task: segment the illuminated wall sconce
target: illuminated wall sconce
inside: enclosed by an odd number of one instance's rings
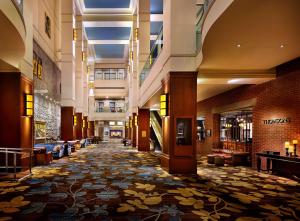
[[[152,65],[153,61],[152,54],[150,54],[149,60],[149,64]]]
[[[127,121],[125,125],[127,129],[128,127],[129,129],[129,123]]]
[[[132,128],[132,118],[129,123],[129,128]]]
[[[91,127],[91,123],[89,121],[88,123],[88,129],[92,128]]]
[[[82,51],[82,62],[85,62],[86,60],[86,55],[84,51]]]
[[[77,126],[77,116],[75,114],[73,117],[73,126]]]
[[[83,119],[82,128],[86,128],[86,123],[85,119]]]
[[[139,116],[135,115],[134,121],[136,128],[138,125],[138,117]]]
[[[138,41],[139,33],[139,29],[137,28],[135,28],[135,41]]]
[[[31,117],[33,116],[33,95],[29,94],[26,94],[25,97],[25,102],[26,116]]]
[[[130,51],[130,60],[133,61],[133,51]]]
[[[160,96],[160,115],[163,117],[168,116],[168,94],[164,94]]]
[[[127,72],[130,73],[130,65],[128,65],[127,68]]]
[[[77,41],[77,31],[74,27],[73,30],[73,41]]]

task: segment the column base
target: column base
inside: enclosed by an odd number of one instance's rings
[[[160,157],[161,165],[161,167],[169,173],[172,174],[197,174],[197,161],[195,158],[187,157],[170,157],[170,156],[166,154],[162,154]]]

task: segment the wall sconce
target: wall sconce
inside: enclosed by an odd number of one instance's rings
[[[86,128],[86,123],[85,119],[81,119],[83,120],[82,127],[82,128]]]
[[[298,140],[293,140],[292,142],[294,146],[294,156],[297,157],[297,150]]]
[[[138,117],[139,116],[135,115],[134,121],[135,123],[136,128],[138,125]]]
[[[91,123],[89,121],[88,123],[88,129],[92,128],[91,127]]]
[[[164,94],[160,96],[160,115],[163,117],[168,116],[168,94]]]
[[[84,51],[82,51],[82,62],[85,62],[86,60],[86,56]]]
[[[31,94],[26,94],[25,97],[25,102],[26,116],[31,117],[33,116],[33,95]]]
[[[138,41],[139,33],[139,29],[137,28],[135,28],[135,41]]]
[[[75,114],[73,117],[73,126],[77,126],[77,116]]]
[[[133,61],[133,51],[130,51],[130,60]]]
[[[73,30],[73,41],[77,41],[77,31],[74,27]]]
[[[129,128],[129,123],[127,121],[125,124],[126,128]]]
[[[286,141],[285,143],[286,155],[287,156],[289,156],[289,152],[290,142]]]

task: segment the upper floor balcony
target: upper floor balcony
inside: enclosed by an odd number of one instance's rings
[[[2,31],[0,38],[0,59],[1,67],[8,67],[10,66],[15,68],[19,68],[19,64],[25,53],[25,47],[26,29],[23,14],[23,0],[0,0],[0,24]]]

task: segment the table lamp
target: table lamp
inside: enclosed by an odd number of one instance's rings
[[[293,140],[292,143],[293,141],[294,149],[294,156],[296,157],[297,156],[296,149],[297,151],[298,140]]]
[[[286,155],[287,156],[289,156],[289,152],[288,151],[290,146],[290,142],[286,141],[285,143]]]
[[[293,151],[294,153],[294,149],[293,145],[290,145],[288,149],[289,156],[292,157]]]

